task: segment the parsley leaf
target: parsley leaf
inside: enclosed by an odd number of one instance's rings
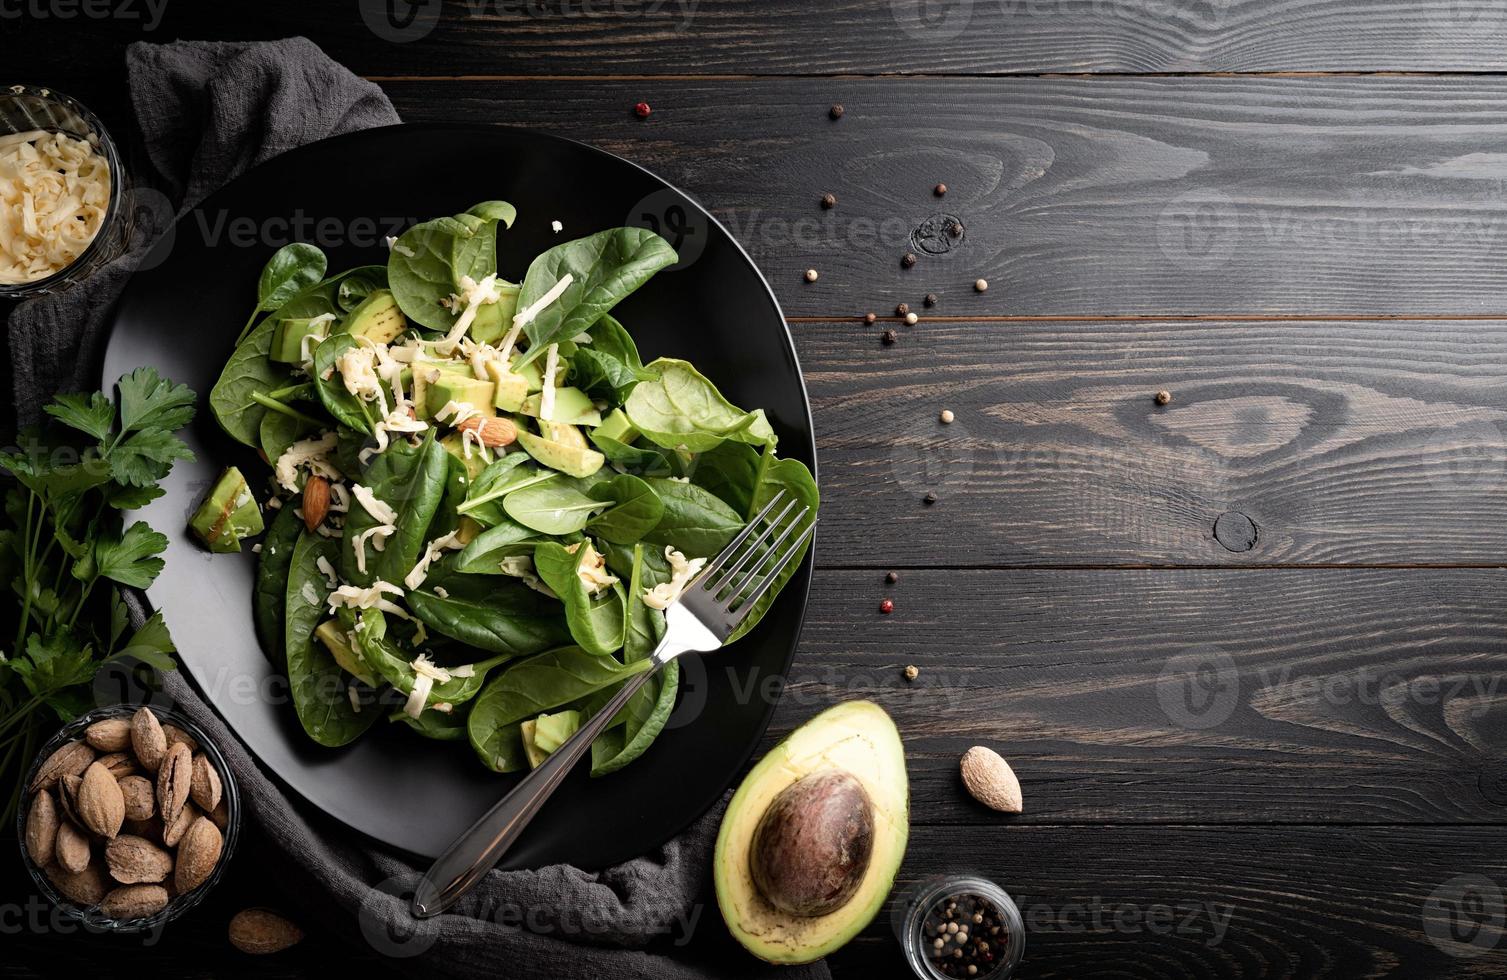
[[[167,548],[167,538],[143,522],[135,522],[121,536],[107,535],[96,541],[94,555],[99,575],[125,585],[144,589],[150,585],[164,565],[163,559],[155,557]]]
[[[44,407],[44,411],[64,424],[87,434],[102,442],[108,438],[115,419],[115,409],[102,392],[93,392],[88,394],[67,394],[57,396],[52,403]]]
[[[109,456],[110,471],[116,481],[136,487],[148,486],[164,478],[175,460],[193,460],[193,453],[169,430],[149,429],[137,433],[114,447]]]
[[[119,379],[118,383],[121,432],[126,433],[147,429],[174,431],[186,425],[193,418],[196,395],[186,386],[162,379],[152,367],[142,367]]]
[[[8,664],[34,696],[45,697],[63,688],[87,682],[93,677],[96,668],[90,644],[81,642],[68,631],[57,631],[45,639],[34,632],[26,640],[25,656],[12,659]]]
[[[132,637],[129,643],[113,657],[132,657],[160,670],[175,670],[176,665],[171,656],[176,650],[160,611],[154,613]]]

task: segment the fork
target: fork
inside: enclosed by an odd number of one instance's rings
[[[811,509],[792,497],[774,517],[770,516],[787,495],[782,489],[686,587],[666,611],[666,633],[647,661],[648,667],[625,682],[616,695],[441,855],[418,884],[410,909],[416,918],[427,918],[447,910],[477,884],[511,847],[594,741],[632,697],[666,665],[687,652],[705,653],[719,649],[798,554],[814,531],[815,519],[801,528]]]

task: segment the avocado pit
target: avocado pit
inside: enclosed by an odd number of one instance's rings
[[[865,877],[874,848],[874,806],[862,784],[851,774],[838,770],[827,770],[803,777],[782,790],[772,801],[756,827],[749,856],[751,876],[757,889],[772,906],[788,914],[806,918],[828,915],[846,906]]]

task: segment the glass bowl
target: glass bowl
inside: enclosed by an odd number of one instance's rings
[[[900,935],[906,958],[916,977],[926,980],[956,980],[958,972],[967,980],[1004,980],[1012,976],[1023,955],[1025,939],[1024,923],[1015,902],[1000,886],[987,879],[972,874],[932,878],[918,885],[904,911]],[[935,925],[942,916],[933,917],[933,910],[944,913],[950,901],[955,901],[960,910],[976,899],[993,906],[999,933],[1003,938],[989,942],[991,961],[971,975],[961,966],[950,973],[939,969],[935,945],[939,940]],[[975,926],[970,917],[958,917],[949,927],[968,929],[994,928],[987,919],[983,926]],[[942,940],[944,950],[955,943],[955,932]],[[968,964],[972,959],[960,959],[960,964]]]
[[[70,285],[124,252],[130,239],[129,185],[117,147],[107,130],[97,117],[79,102],[52,89],[25,85],[12,85],[0,89],[0,137],[35,129],[62,133],[91,142],[106,159],[110,175],[110,197],[99,231],[91,242],[71,265],[47,277],[24,283],[0,283],[0,300],[13,299],[53,292]]]
[[[221,877],[232,856],[238,839],[241,819],[241,803],[235,778],[219,748],[199,726],[177,712],[154,706],[148,706],[163,725],[175,725],[198,743],[198,748],[215,767],[221,779],[221,797],[226,810],[226,822],[222,830],[223,843],[218,863],[205,881],[193,890],[173,897],[165,908],[150,917],[131,919],[113,919],[92,908],[80,907],[59,893],[42,868],[35,863],[26,848],[25,827],[33,793],[25,790],[18,809],[16,831],[23,861],[37,888],[65,917],[85,924],[93,931],[131,933],[153,930],[177,918],[200,903]],[[43,746],[26,773],[23,787],[29,787],[42,763],[66,743],[82,738],[85,729],[94,722],[111,718],[130,718],[141,706],[121,704],[92,710],[65,726]]]

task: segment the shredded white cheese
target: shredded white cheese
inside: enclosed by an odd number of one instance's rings
[[[662,583],[644,592],[643,601],[645,605],[655,609],[665,610],[678,599],[686,586],[707,563],[707,558],[687,559],[684,554],[667,545],[664,553],[671,567],[672,576],[670,582]]]
[[[332,590],[336,588],[339,584],[339,577],[331,563],[325,556],[321,555],[316,559],[316,567],[319,572],[325,576],[327,587]]]
[[[308,605],[315,606],[320,605],[320,597],[312,584],[308,582],[304,582],[301,587],[300,593]]]
[[[557,219],[551,221],[551,230],[557,234],[563,231],[563,223]]]
[[[546,352],[546,361],[543,377],[540,405],[540,418],[549,421],[554,421],[554,413],[556,390],[555,383],[559,365],[557,344],[550,344]]]
[[[445,550],[458,550],[464,547],[457,532],[453,532],[429,542],[424,553],[405,578],[404,583],[410,591],[419,589],[425,580],[430,565],[442,555]]]
[[[503,575],[521,579],[528,587],[548,597],[557,599],[558,597],[537,575],[532,558],[526,555],[503,558],[499,563],[499,569]]]
[[[357,455],[363,465],[367,463],[372,456],[386,451],[390,444],[389,433],[408,434],[422,433],[429,428],[427,423],[408,416],[406,407],[396,408],[374,427],[374,437],[377,445],[364,448]]]
[[[376,497],[374,492],[369,488],[359,484],[352,484],[352,492],[356,499],[373,519],[382,523],[394,523],[397,518],[397,512],[392,506]]]
[[[375,348],[360,345],[348,349],[337,358],[336,367],[341,375],[345,389],[352,395],[364,401],[378,403],[384,416],[388,414],[385,392],[377,372],[377,356]]]
[[[465,307],[445,337],[434,345],[438,352],[445,354],[452,352],[469,329],[481,306],[495,304],[503,296],[497,285],[497,277],[495,273],[483,278],[479,283],[464,275],[459,282],[463,294],[452,298],[452,308],[458,302],[465,302]]]
[[[110,201],[111,179],[108,162],[93,141],[35,129],[0,137],[0,283],[14,284],[38,281],[65,270],[81,256],[100,231]]]
[[[279,457],[274,466],[274,474],[278,483],[290,493],[297,493],[300,488],[298,482],[298,469],[304,466],[311,473],[335,480],[342,479],[342,475],[328,458],[337,446],[337,435],[333,432],[326,432],[320,436],[295,442]]]
[[[447,715],[451,713],[453,709],[453,705],[448,702],[438,702],[430,706],[431,709]]]
[[[434,683],[434,678],[424,674],[418,674],[414,680],[413,685],[403,709],[405,714],[414,719],[419,718],[426,704],[430,692]]]
[[[410,666],[418,675],[426,675],[440,683],[448,682],[452,676],[449,671],[436,665],[427,655],[422,654],[410,662]]]
[[[515,315],[513,322],[516,327],[523,327],[534,321],[540,312],[554,302],[566,291],[573,281],[572,273],[566,273],[543,295],[537,301]]]
[[[591,594],[597,594],[609,588],[621,580],[607,570],[605,557],[597,552],[590,540],[566,547],[566,552],[573,554],[577,553],[584,543],[587,552],[578,564],[576,574]]]
[[[408,620],[407,612],[384,597],[390,595],[403,596],[403,590],[396,585],[378,580],[369,587],[364,588],[352,585],[341,585],[331,593],[328,602],[331,613],[341,607],[360,609],[374,608]]]
[[[347,693],[353,712],[360,714],[362,708],[357,690],[354,686],[347,686]]]
[[[369,540],[376,551],[381,552],[385,550],[385,541],[397,531],[395,525],[390,523],[376,525],[357,534],[353,541],[353,545],[358,571],[364,575],[367,570],[367,559],[366,546]]]

